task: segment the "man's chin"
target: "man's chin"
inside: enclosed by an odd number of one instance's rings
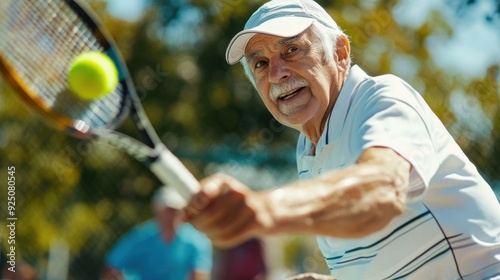
[[[295,127],[299,126],[307,121],[308,118],[306,110],[307,109],[307,105],[302,105],[304,106],[300,106],[292,108],[287,108],[287,110],[280,110],[281,115],[278,121],[283,124],[290,127]]]

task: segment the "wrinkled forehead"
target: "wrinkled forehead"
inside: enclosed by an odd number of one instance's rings
[[[247,60],[251,60],[261,55],[266,51],[275,52],[279,52],[284,48],[291,45],[304,43],[309,42],[313,42],[314,38],[314,34],[311,29],[312,28],[308,28],[301,33],[295,36],[289,37],[282,37],[273,35],[263,34],[257,34],[252,37],[245,47],[245,51],[244,55]]]

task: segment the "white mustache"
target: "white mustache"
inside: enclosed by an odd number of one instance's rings
[[[289,93],[302,87],[309,87],[309,82],[303,79],[297,78],[291,76],[287,82],[282,84],[278,84],[272,83],[270,87],[270,91],[269,93],[271,100],[277,100],[280,95]]]

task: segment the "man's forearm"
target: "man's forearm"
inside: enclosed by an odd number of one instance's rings
[[[226,247],[235,245],[253,236],[260,236],[283,233],[310,233],[345,238],[358,238],[374,232],[382,228],[393,218],[402,213],[405,207],[410,171],[410,164],[392,150],[385,148],[371,148],[364,151],[355,165],[342,170],[330,172],[314,179],[295,182],[275,190],[259,192],[254,191],[232,177],[221,174],[215,174],[200,181],[202,187],[200,192],[194,195],[190,203],[183,211],[183,218],[205,233],[217,246]]]
[[[273,223],[270,232],[291,232],[310,233],[345,238],[357,238],[365,236],[382,228],[393,218],[402,213],[405,207],[410,165],[396,153],[382,160],[388,162],[378,162],[369,156],[351,167],[342,170],[329,172],[317,178],[296,182],[282,188],[270,191],[267,197]]]

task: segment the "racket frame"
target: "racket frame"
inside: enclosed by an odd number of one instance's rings
[[[64,0],[63,2],[70,7],[89,29],[103,47],[104,51],[114,62],[120,74],[120,84],[123,89],[123,97],[118,114],[106,127],[95,129],[89,129],[84,126],[79,127],[78,121],[68,117],[64,117],[44,106],[44,102],[25,85],[23,81],[0,54],[0,71],[15,91],[19,93],[23,100],[58,128],[77,138],[105,142],[127,152],[130,155],[147,166],[163,184],[171,184],[188,202],[194,192],[198,191],[200,187],[199,183],[182,163],[161,141],[149,120],[135,91],[135,87],[131,79],[125,63],[112,37],[107,33],[89,7],[77,0]],[[132,137],[114,130],[122,123],[128,114],[135,126],[142,142]]]

